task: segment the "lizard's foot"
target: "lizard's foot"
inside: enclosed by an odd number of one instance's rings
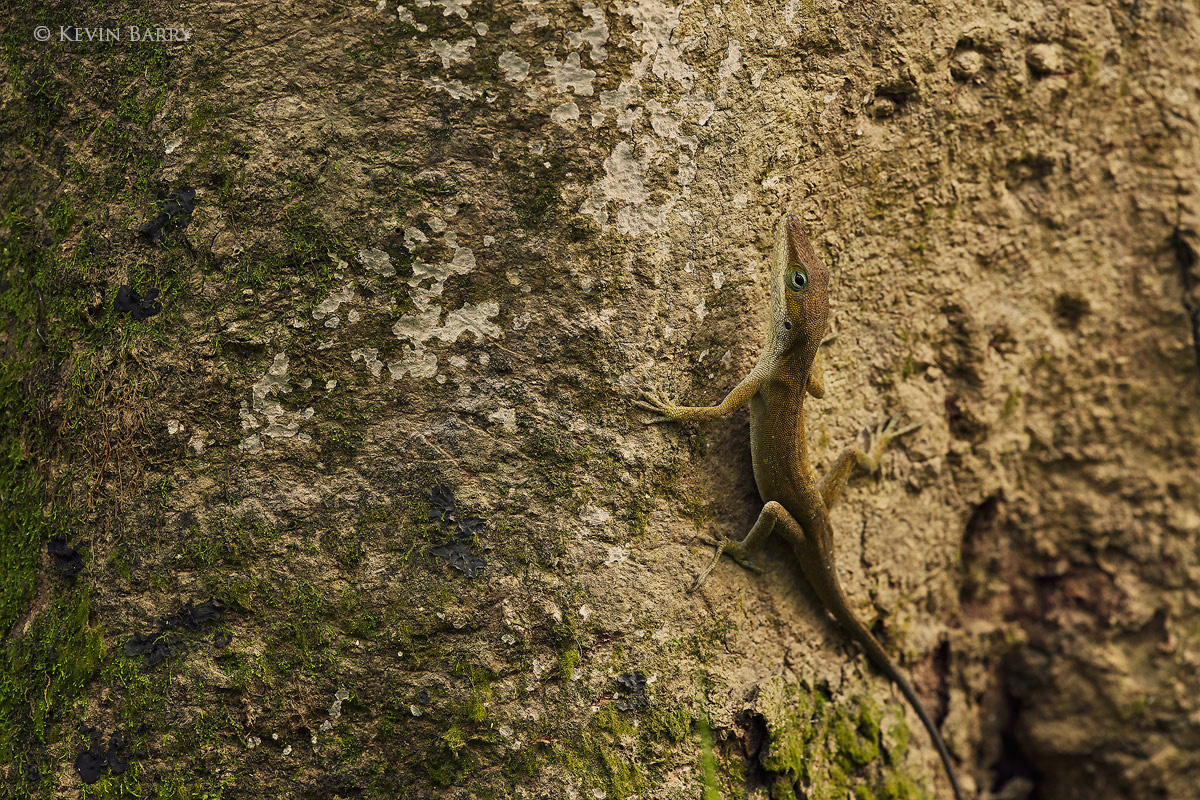
[[[640,398],[633,401],[635,407],[654,412],[658,412],[659,416],[653,417],[645,422],[651,424],[677,421],[680,408],[667,397],[656,390],[646,390],[641,393]]]
[[[923,421],[917,421],[900,428],[901,416],[897,413],[876,428],[873,432],[868,429],[864,429],[857,439],[863,453],[860,459],[864,467],[870,472],[876,472],[879,468],[882,456],[887,447],[894,438],[915,431],[923,425]]]
[[[693,593],[702,586],[721,558],[722,554],[728,555],[745,569],[758,574],[762,574],[762,569],[746,556],[740,543],[730,539],[713,540],[706,537],[701,537],[702,542],[713,545],[717,548],[712,559],[687,589],[688,594]]]

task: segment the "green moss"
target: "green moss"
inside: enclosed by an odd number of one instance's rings
[[[601,707],[581,730],[566,736],[561,735],[568,729],[557,725],[554,737],[560,742],[553,751],[544,755],[542,761],[549,759],[572,775],[574,784],[581,794],[588,796],[597,791],[617,800],[624,800],[655,786],[656,775],[650,765],[661,762],[674,745],[693,733],[693,712],[687,707],[659,703],[649,696],[647,704],[637,711],[619,712],[611,702]]]
[[[34,219],[17,208],[15,198],[9,198],[7,211],[0,219],[0,288],[0,326],[6,333],[0,345],[0,497],[0,551],[4,556],[4,580],[0,582],[0,635],[8,632],[32,598],[40,547],[57,526],[44,510],[45,488],[31,455],[44,445],[44,429],[36,423],[43,415],[36,385],[31,382],[42,346],[38,332],[46,326],[41,317],[45,295],[55,279],[56,265],[49,254],[37,245],[38,233]]]
[[[434,785],[443,788],[453,785],[464,768],[464,757],[468,745],[463,730],[457,725],[453,725],[439,737],[437,750],[430,753],[425,768],[430,779]]]
[[[858,784],[853,790],[855,800],[879,800],[874,791],[864,784]]]
[[[472,723],[482,723],[487,717],[488,708],[493,698],[493,693],[491,687],[491,680],[487,672],[481,668],[473,667],[469,672],[471,683],[471,692],[465,708],[465,718]]]
[[[580,653],[577,646],[568,646],[560,651],[558,662],[558,670],[561,678],[565,681],[569,681],[573,678],[575,669],[581,658]]]
[[[43,599],[26,628],[12,630],[29,610],[48,537],[56,534],[69,535],[78,512],[55,501],[54,488],[43,478],[42,465],[54,439],[49,434],[49,403],[56,373],[72,349],[94,349],[99,345],[59,322],[79,312],[84,287],[80,251],[87,248],[85,236],[70,257],[41,242],[48,229],[51,243],[70,234],[79,217],[73,202],[61,199],[46,203],[40,216],[33,200],[11,189],[0,207],[0,329],[6,332],[0,339],[0,498],[0,574],[0,640],[5,642],[0,653],[0,763],[16,765],[11,774],[23,782],[30,769],[43,771],[47,748],[61,736],[59,727],[80,691],[95,672],[103,651],[103,639],[88,623],[89,603],[87,591],[75,588],[52,570],[46,575]],[[95,387],[68,383],[61,389],[63,412],[84,403],[79,391]],[[101,324],[88,332],[99,339],[108,333]]]
[[[920,800],[928,795],[919,788],[917,783],[910,777],[894,774],[890,774],[885,777],[880,795],[891,800]]]
[[[75,590],[58,597],[34,621],[29,631],[5,646],[0,663],[0,763],[17,765],[16,774],[25,775],[27,767],[42,767],[33,760],[33,753],[44,748],[56,739],[53,722],[63,717],[87,682],[95,675],[106,650],[100,632],[88,626],[89,602],[85,592]]]
[[[684,740],[690,733],[693,723],[693,717],[690,709],[678,706],[666,706],[652,701],[649,707],[642,716],[642,723],[645,729],[642,736],[651,741],[672,744]]]
[[[1099,65],[1096,58],[1089,52],[1085,51],[1080,53],[1077,59],[1077,65],[1082,84],[1086,86],[1094,83],[1099,73]]]
[[[903,715],[899,710],[894,710],[891,717],[893,723],[883,732],[883,747],[889,764],[893,766],[899,766],[908,750],[911,734]]]
[[[837,757],[845,768],[863,767],[880,757],[880,731],[877,713],[868,697],[862,701],[857,719],[837,715],[833,724],[833,733],[838,752]]]
[[[783,777],[783,785],[801,787],[805,796],[813,798],[842,798],[848,795],[865,798],[890,795],[882,789],[891,781],[898,786],[913,784],[900,762],[907,745],[907,730],[902,721],[884,734],[881,725],[882,717],[878,704],[868,696],[855,696],[842,703],[834,703],[822,692],[798,684],[787,689],[787,703],[780,708],[778,718],[766,717],[770,738],[766,756],[762,763],[767,770]]]
[[[1001,418],[1006,418],[1010,417],[1020,404],[1021,392],[1019,388],[1013,388],[1006,398],[1001,411]]]

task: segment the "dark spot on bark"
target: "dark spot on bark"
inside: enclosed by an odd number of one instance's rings
[[[128,755],[129,740],[121,733],[113,734],[106,749],[102,744],[102,732],[94,728],[84,727],[81,732],[90,733],[90,746],[78,754],[74,762],[74,766],[82,781],[86,784],[97,783],[106,768],[116,775],[124,773],[130,766]],[[139,750],[137,755],[145,755],[144,751]]]
[[[1054,313],[1062,326],[1073,329],[1078,327],[1083,318],[1091,312],[1090,302],[1082,295],[1078,293],[1061,293],[1055,298]]]
[[[129,313],[136,319],[140,321],[155,315],[161,311],[162,305],[159,299],[161,292],[158,288],[150,288],[146,290],[145,296],[141,296],[137,291],[126,285],[121,285],[118,290],[114,303],[114,309],[121,313]]]
[[[998,517],[1001,495],[997,493],[987,497],[973,509],[964,527],[963,542],[963,549],[968,553],[972,552],[978,545],[980,535],[991,530],[993,524]]]
[[[436,521],[444,525],[452,524],[455,513],[455,500],[451,489],[443,485],[438,485],[433,488],[429,499],[432,506],[429,517],[430,521]]]
[[[342,797],[355,797],[363,795],[368,781],[357,778],[352,772],[347,773],[324,774],[316,778],[313,784],[303,790],[303,796],[315,798]],[[413,795],[416,798],[422,797],[417,789],[418,793]]]
[[[106,755],[106,759],[110,769],[113,774],[121,774],[127,770],[130,764],[127,755],[128,743],[124,736],[119,733],[113,736],[110,740]]]
[[[436,557],[447,562],[449,566],[462,572],[466,578],[474,578],[486,565],[486,560],[471,550],[469,546],[458,542],[454,542],[432,548],[430,552]]]
[[[170,627],[181,627],[194,631],[198,630],[203,623],[221,619],[224,611],[224,605],[216,599],[210,599],[195,606],[189,601],[179,613],[163,618],[163,625]]]
[[[955,438],[969,440],[978,440],[986,431],[988,427],[965,407],[962,398],[956,394],[948,394],[944,401],[944,405],[948,426],[951,433]]]
[[[224,605],[216,599],[209,599],[197,605],[187,602],[181,611],[161,619],[157,631],[144,635],[135,632],[123,647],[126,657],[144,656],[146,667],[154,667],[183,650],[185,645],[183,638],[177,634],[169,632],[169,628],[181,628],[197,632],[204,623],[222,619],[224,612]]]
[[[1183,304],[1190,322],[1196,365],[1200,369],[1200,269],[1197,265],[1200,260],[1195,247],[1178,228],[1171,237],[1170,244],[1174,251],[1176,267],[1179,273],[1182,286]]]
[[[512,361],[508,355],[496,349],[489,349],[488,352],[490,365],[495,372],[499,374],[510,374],[513,370]]]
[[[168,195],[159,197],[160,201],[165,200],[156,216],[139,227],[137,231],[138,237],[147,244],[156,244],[162,241],[165,236],[173,232],[182,232],[190,223],[194,209],[195,189],[188,187],[181,187]]]
[[[77,549],[67,544],[66,539],[61,536],[54,536],[47,542],[47,551],[54,558],[56,570],[65,577],[72,578],[82,570],[83,564],[81,556]]]
[[[79,752],[75,760],[74,766],[84,784],[96,783],[100,778],[103,769],[107,767],[106,759],[103,752],[96,752],[91,748]]]
[[[882,645],[887,645],[890,641],[890,635],[885,624],[882,614],[872,622],[870,629],[872,636]],[[851,645],[857,651],[861,648],[856,642]]]
[[[1016,338],[1010,329],[1005,325],[999,325],[992,330],[988,340],[987,348],[1001,355],[1008,355],[1014,353],[1017,342]]]
[[[978,387],[982,385],[980,367],[987,355],[982,338],[979,334],[979,325],[968,309],[957,303],[947,301],[940,309],[947,321],[947,331],[939,345],[939,353],[938,364],[950,377],[964,381],[971,387]]]
[[[934,672],[937,678],[936,707],[930,710],[939,726],[948,714],[949,694],[946,684],[946,678],[950,670],[950,645],[948,640],[942,640],[932,654]]]
[[[1000,492],[987,497],[973,509],[964,527],[962,542],[962,560],[965,567],[960,599],[964,606],[984,602],[993,580],[1006,580],[1006,565],[999,557],[1008,538],[997,527],[1002,499]]]
[[[481,518],[460,516],[452,490],[442,484],[432,488],[429,500],[431,507],[429,519],[445,527],[451,527],[456,530],[452,539],[430,549],[430,553],[438,559],[446,562],[450,567],[463,573],[465,577],[474,578],[486,565],[486,560],[474,550],[474,534],[482,528],[486,521]]]
[[[646,703],[645,688],[647,684],[647,677],[639,671],[620,673],[616,678],[617,683],[624,690],[625,695],[617,699],[616,708],[620,711],[630,711]]]
[[[1006,165],[1010,178],[1008,185],[1012,188],[1034,181],[1041,181],[1054,174],[1057,166],[1054,159],[1043,154],[1026,152],[1019,156],[1008,160]]]
[[[175,634],[169,634],[159,631],[151,634],[143,635],[135,632],[130,639],[124,645],[124,652],[127,657],[143,656],[147,667],[154,667],[181,651],[181,637]]]

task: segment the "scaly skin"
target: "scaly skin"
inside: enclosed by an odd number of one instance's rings
[[[819,351],[829,325],[828,270],[817,258],[795,214],[782,219],[769,266],[772,284],[770,328],[765,348],[753,370],[719,405],[711,407],[680,407],[658,393],[646,392],[634,405],[658,413],[649,423],[722,419],[749,402],[752,459],[755,481],[765,504],[757,521],[742,542],[722,540],[712,561],[691,586],[694,591],[704,582],[724,551],[741,562],[774,530],[790,541],[801,570],[822,602],[849,635],[863,647],[872,663],[899,687],[925,726],[945,766],[956,800],[963,798],[950,755],[940,733],[909,682],[867,628],[850,609],[837,576],[828,508],[837,500],[855,466],[870,472],[877,471],[881,454],[891,440],[919,426],[899,427],[895,416],[858,445],[846,448],[824,478],[819,482],[808,460],[803,403],[806,395],[823,396],[824,388]]]

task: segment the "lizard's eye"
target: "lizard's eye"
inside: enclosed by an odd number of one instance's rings
[[[787,277],[787,283],[790,288],[795,291],[801,291],[806,287],[808,280],[807,275],[802,271],[796,270],[789,273]]]

